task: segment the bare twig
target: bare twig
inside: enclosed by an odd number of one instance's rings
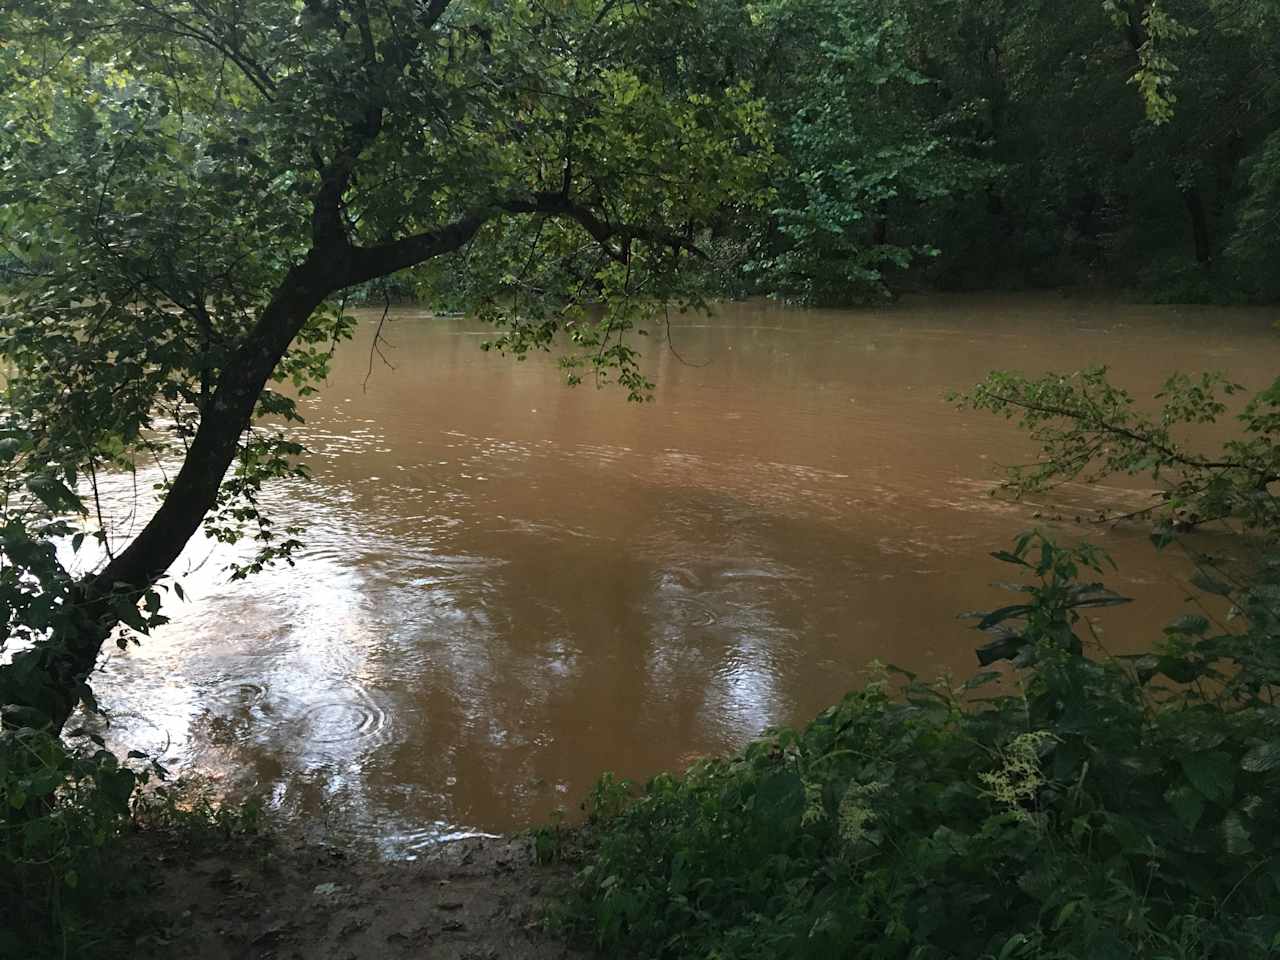
[[[102,535],[101,540],[105,551],[109,560],[114,560],[114,556],[110,542],[110,536],[103,515],[96,470],[95,458],[90,458],[87,464],[97,520]]]
[[[701,368],[710,365],[710,359],[701,363],[694,363],[686,360],[676,349],[672,340],[671,321],[669,309],[669,305],[664,303],[664,315],[666,334],[666,344],[670,353],[683,365],[695,368]]]
[[[382,330],[388,318],[391,303],[390,292],[384,287],[384,309],[378,322],[370,349],[368,368],[362,386],[362,391],[367,392],[367,385],[372,376],[375,354],[390,369],[395,369],[380,348],[380,342],[387,342],[382,337]]]

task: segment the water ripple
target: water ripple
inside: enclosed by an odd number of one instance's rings
[[[315,704],[306,709],[299,720],[305,727],[304,734],[312,743],[325,744],[343,743],[367,739],[377,735],[385,726],[386,714],[374,704],[357,701],[334,701]]]

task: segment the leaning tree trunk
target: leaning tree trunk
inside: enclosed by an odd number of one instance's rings
[[[104,569],[77,582],[73,591],[76,613],[69,626],[15,656],[8,669],[2,698],[8,707],[23,709],[59,734],[81,699],[102,647],[120,619],[120,604],[134,604],[167,572],[216,502],[221,481],[236,456],[239,438],[251,422],[257,402],[274,369],[308,318],[333,290],[334,278],[346,274],[342,249],[323,255],[314,250],[302,263],[291,269],[219,376],[182,465],[155,514],[138,535]]]
[[[888,235],[888,220],[886,215],[882,211],[873,224],[872,235],[872,244],[878,246],[883,245],[887,243]]]
[[[1181,191],[1191,224],[1195,256],[1197,263],[1203,266],[1208,264],[1212,259],[1212,249],[1208,222],[1202,195],[1198,187],[1193,185]]]

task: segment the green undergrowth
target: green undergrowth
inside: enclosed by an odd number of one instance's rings
[[[1087,547],[1062,549],[1034,534],[998,556],[1030,575],[1018,603],[978,616],[978,625],[994,635],[982,658],[1014,660],[1012,684],[986,671],[956,687],[890,669],[800,730],[773,729],[732,757],[701,761],[681,776],[659,775],[637,793],[627,783],[604,777],[588,801],[590,846],[557,921],[595,942],[606,956],[733,958],[1182,958],[1280,957],[1280,713],[1273,701],[1280,665],[1275,648],[1280,577],[1268,566],[1235,601],[1236,620],[1215,629],[1207,617],[1187,616],[1163,632],[1153,653],[1140,657],[1106,657],[1091,649],[1086,609],[1124,601],[1097,583],[1080,579],[1101,571],[1106,557]]]
[[[43,960],[47,958],[120,958],[136,956],[139,949],[165,944],[169,918],[154,915],[149,896],[158,880],[137,855],[135,840],[140,831],[171,834],[191,853],[232,838],[257,834],[261,827],[261,811],[255,804],[222,804],[198,786],[167,781],[164,769],[137,753],[120,760],[95,736],[60,738],[38,728],[15,726],[0,729],[0,959]]]

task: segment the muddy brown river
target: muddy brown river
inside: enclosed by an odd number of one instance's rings
[[[997,367],[1035,373],[1107,362],[1136,394],[1150,396],[1171,370],[1223,369],[1254,388],[1280,374],[1280,339],[1271,310],[1123,306],[1053,297],[914,298],[884,309],[834,312],[749,303],[672,324],[673,353],[657,335],[646,344],[656,401],[637,407],[615,390],[563,387],[550,359],[519,363],[479,350],[485,327],[399,308],[386,331],[393,370],[377,362],[365,390],[375,313],[338,354],[330,383],[304,406],[314,482],[277,487],[268,499],[278,523],[306,522],[308,547],[296,565],[230,584],[220,570],[228,558],[203,539],[192,544],[176,570],[189,599],[172,605],[173,622],[139,648],[109,657],[96,683],[116,743],[162,755],[175,769],[202,773],[230,793],[254,793],[284,813],[354,831],[397,857],[443,836],[518,828],[577,805],[602,769],[640,778],[740,744],[770,724],[804,722],[858,682],[876,658],[928,674],[970,671],[977,637],[956,615],[1003,599],[989,584],[1008,575],[987,553],[1059,510],[1060,503],[1008,503],[988,497],[999,465],[1026,456],[1027,442],[1006,422],[950,408],[943,397]],[[1105,635],[1117,648],[1138,648],[1184,605],[1186,567],[1177,554],[1155,555],[1140,527],[1109,529],[1070,519],[1099,505],[1142,504],[1143,492],[1118,486],[1064,491],[1063,535],[1089,534],[1112,551],[1121,567],[1111,584],[1139,601],[1102,618]],[[118,521],[147,510],[146,475],[136,485],[119,477],[108,500]]]

